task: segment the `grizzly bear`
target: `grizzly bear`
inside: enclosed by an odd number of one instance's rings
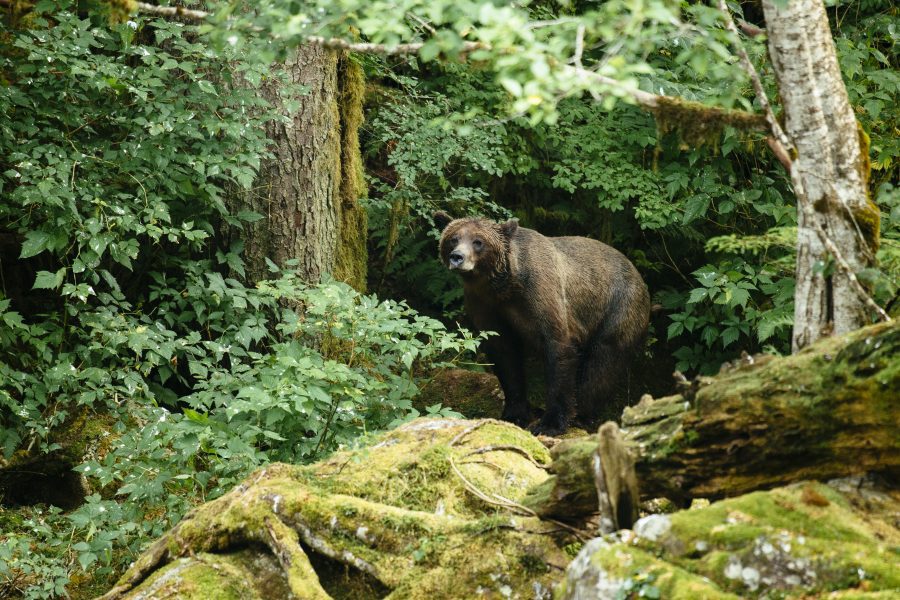
[[[505,395],[502,419],[527,427],[532,417],[526,396],[525,357],[533,354],[543,361],[546,389],[546,410],[533,432],[551,435],[564,431],[577,410],[579,416],[589,420],[605,402],[629,358],[642,345],[647,332],[651,308],[648,290],[636,268],[622,253],[601,242],[583,237],[545,237],[536,231],[519,226],[515,219],[500,224],[481,218],[453,219],[443,211],[433,214],[435,225],[442,231],[439,247],[441,262],[463,280],[465,310],[476,329],[500,334],[488,338],[483,345]]]

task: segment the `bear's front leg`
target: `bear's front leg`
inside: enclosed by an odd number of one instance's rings
[[[565,342],[552,340],[546,343],[545,356],[546,390],[545,412],[539,423],[532,429],[533,433],[554,436],[565,432],[574,409],[575,380],[577,368],[577,353],[572,345]]]
[[[523,362],[524,358],[520,344],[508,335],[502,335],[498,337],[490,338],[485,342],[485,350],[490,360],[493,364],[493,370],[499,381],[505,397],[501,419],[522,427],[527,427],[531,419],[531,413],[527,398],[527,394]]]

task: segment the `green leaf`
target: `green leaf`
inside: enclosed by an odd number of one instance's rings
[[[428,42],[424,43],[419,52],[420,59],[424,62],[430,62],[436,59],[439,55],[441,50],[439,45],[433,40],[429,40]]]
[[[686,225],[705,215],[708,209],[710,202],[710,196],[703,194],[690,197],[685,204],[682,224]]]
[[[739,330],[734,327],[727,327],[721,334],[723,348],[727,348],[731,344],[737,340],[739,336]]]
[[[25,240],[23,243],[19,258],[24,259],[37,255],[47,249],[51,237],[48,233],[41,231],[28,231]]]
[[[78,554],[78,560],[81,567],[86,572],[88,568],[97,561],[97,555],[92,552],[83,552]]]
[[[60,287],[63,281],[66,269],[62,268],[55,273],[51,273],[47,271],[40,271],[37,273],[35,282],[32,289],[56,289]]]
[[[698,302],[708,295],[710,290],[706,288],[696,288],[691,291],[687,302],[692,304]]]

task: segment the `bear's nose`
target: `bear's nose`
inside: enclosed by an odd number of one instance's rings
[[[458,267],[464,262],[464,257],[461,252],[456,251],[452,251],[449,256],[449,263],[452,268]]]

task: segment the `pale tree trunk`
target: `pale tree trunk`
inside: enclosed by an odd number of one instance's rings
[[[770,53],[784,110],[786,132],[798,153],[792,167],[798,206],[798,241],[794,325],[792,343],[794,352],[827,334],[849,332],[868,322],[865,303],[846,272],[836,267],[831,275],[823,274],[822,267],[830,257],[820,234],[825,233],[839,250],[851,271],[857,272],[873,264],[879,233],[879,211],[867,195],[868,148],[860,143],[861,135],[842,80],[824,5],[821,0],[791,0],[785,4],[763,0]]]
[[[271,276],[265,258],[280,266],[292,259],[299,261],[296,267],[307,282],[318,282],[325,273],[346,281],[361,290],[365,284],[365,214],[357,202],[365,190],[359,170],[357,128],[360,121],[362,95],[357,88],[362,86],[361,71],[350,62],[345,53],[308,45],[297,48],[279,68],[287,72],[289,83],[303,85],[308,91],[299,97],[288,98],[279,80],[274,79],[262,89],[262,95],[278,109],[286,112],[286,101],[296,99],[300,106],[287,122],[270,122],[266,131],[273,157],[264,161],[251,192],[240,199],[243,206],[261,214],[264,218],[246,227],[243,238],[248,279],[257,281]]]

